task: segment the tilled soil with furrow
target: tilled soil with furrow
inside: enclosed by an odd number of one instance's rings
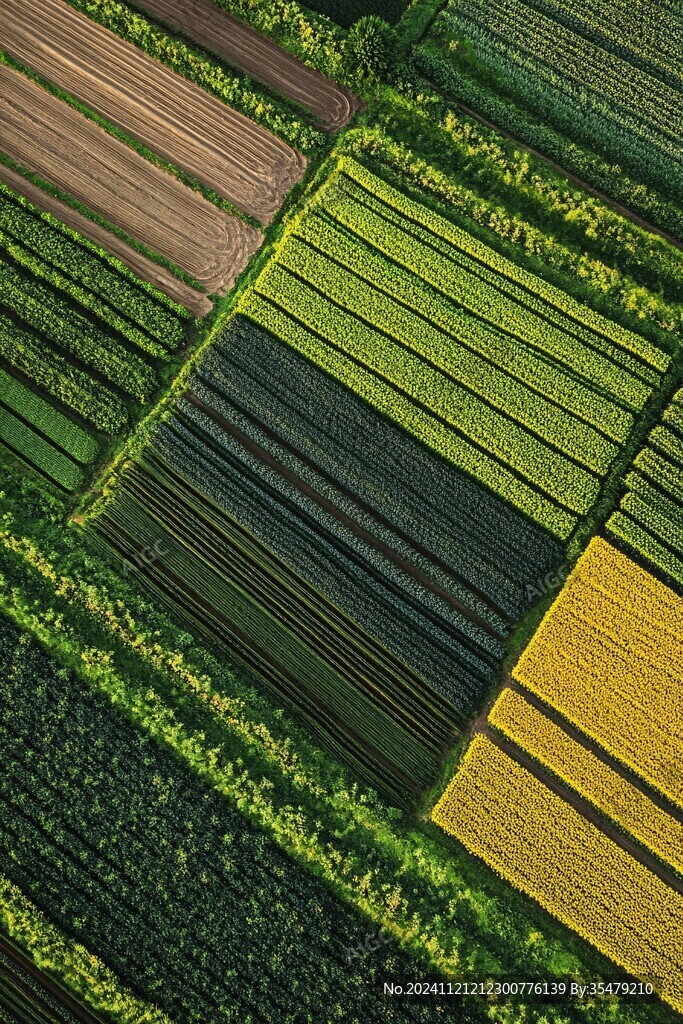
[[[290,188],[303,176],[307,159],[278,138],[133,46],[58,0],[5,0],[0,28],[0,45],[19,61],[78,99],[163,158],[234,204],[236,208],[266,224],[270,222]]]
[[[208,201],[104,131],[99,126],[19,72],[0,64],[0,131],[3,148],[17,164],[37,174],[109,222],[182,268],[209,292],[227,292],[262,241],[261,233]]]

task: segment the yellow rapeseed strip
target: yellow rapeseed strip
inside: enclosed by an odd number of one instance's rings
[[[521,695],[507,688],[500,695],[489,715],[489,723],[524,750],[543,766],[551,771],[661,859],[683,874],[683,826],[593,753],[577,742]]]
[[[504,877],[634,976],[651,981],[663,998],[679,1010],[683,1010],[683,897],[624,851],[561,798],[481,734],[473,739],[457,772],[432,813],[433,820]]]
[[[683,715],[681,711],[681,684],[683,680],[683,599],[601,538],[594,538],[516,665],[512,676],[540,697],[679,806],[683,806]]]

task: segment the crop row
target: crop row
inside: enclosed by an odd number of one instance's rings
[[[302,719],[337,758],[352,764],[364,779],[402,804],[431,780],[437,760],[454,735],[459,716],[452,705],[426,686],[420,677],[357,626],[309,582],[299,577],[223,508],[224,466],[211,466],[211,450],[191,447],[176,426],[158,430],[154,449],[146,453],[143,465],[130,467],[116,496],[95,521],[99,535],[131,565],[139,565],[149,587],[189,626],[257,671],[265,686]],[[140,550],[152,553],[146,559],[138,557]],[[231,489],[237,494],[239,475]]]
[[[637,861],[533,775],[480,734],[471,743],[455,775],[432,813],[433,820],[506,879],[599,949],[633,976],[650,979],[662,996],[681,1011],[683,1007],[683,971],[679,956],[683,938],[683,897]]]
[[[3,290],[3,305],[32,329],[38,331],[56,346],[67,352],[85,366],[97,371],[109,381],[140,401],[146,400],[156,388],[156,376],[154,370],[138,356],[130,352],[114,339],[106,335],[54,293],[33,279],[24,278],[9,264],[0,262],[0,280]]]
[[[417,404],[335,348],[325,342],[275,305],[252,291],[242,300],[241,311],[258,325],[284,341],[365,400],[376,410],[385,415],[460,470],[470,475],[562,540],[570,535],[577,521],[576,516],[549,499],[541,492],[521,479],[500,462],[484,453]]]
[[[150,285],[134,276],[123,264],[76,233],[47,213],[39,210],[22,197],[14,194],[0,182],[0,227],[25,248],[109,304],[110,309],[124,315],[167,348],[176,349],[184,343],[187,312]]]
[[[121,399],[107,388],[49,348],[41,338],[19,327],[0,312],[0,357],[43,389],[59,402],[79,415],[101,431],[111,434],[118,433],[128,421],[128,413]]]
[[[293,454],[271,438],[222,398],[197,385],[193,390],[203,405],[210,405],[221,426],[188,403],[181,403],[177,433],[197,450],[192,473],[213,482],[211,497],[298,574],[445,697],[465,713],[475,705],[496,661],[504,654],[503,638],[474,615],[469,617],[444,599],[443,592],[434,587],[427,573],[407,573],[402,564],[406,553],[390,548],[391,535],[377,530],[368,516],[346,504],[342,496]],[[209,461],[196,440],[204,433],[220,453]],[[269,463],[250,450],[250,443],[269,455]],[[226,432],[228,424],[245,438],[233,438]]]
[[[443,346],[454,339],[465,356],[467,348],[478,355],[477,366],[484,360],[501,369],[511,386],[518,381],[604,433],[612,440],[623,441],[633,427],[633,417],[595,384],[568,374],[566,364],[558,361],[556,354],[535,349],[529,342],[528,334],[512,335],[510,323],[505,318],[506,332],[491,321],[491,306],[483,287],[470,308],[464,307],[462,291],[445,291],[445,274],[439,279],[440,289],[425,280],[424,263],[418,262],[421,278],[410,270],[392,260],[369,243],[364,243],[349,231],[321,216],[311,215],[297,226],[297,235],[326,256],[336,265],[347,269],[385,294],[402,303],[444,334]],[[538,333],[546,347],[550,329]],[[397,232],[397,249],[403,248]],[[406,256],[412,246],[406,240]]]
[[[294,1024],[302,1010],[313,1020],[333,989],[345,1012],[371,1023],[387,1020],[381,992],[392,968],[411,973],[411,957],[394,948],[389,965],[381,953],[370,962],[349,963],[348,950],[367,935],[367,920],[343,905],[320,880],[286,856],[280,848],[216,790],[200,781],[189,767],[137,729],[84,681],[47,657],[32,638],[0,619],[0,752],[5,769],[0,784],[0,823],[13,852],[3,863],[4,874],[60,928],[98,954],[126,985],[175,1020],[206,1024],[259,1018]],[[289,987],[293,950],[303,989],[293,1010]],[[427,1006],[401,1013],[401,1021],[428,1021]],[[245,984],[257,974],[259,986]]]
[[[600,537],[593,539],[512,672],[515,679],[543,699],[625,765],[679,805],[683,805],[683,773],[673,766],[683,764],[683,739],[681,735],[677,683],[683,658],[683,599]]]
[[[488,723],[558,777],[659,857],[683,874],[683,825],[650,800],[642,791],[622,777],[606,763],[572,737],[515,691],[505,688],[489,714]]]
[[[315,290],[324,294],[331,303],[399,346],[421,358],[421,365],[441,371],[451,382],[456,396],[462,386],[461,408],[478,398],[492,407],[491,422],[500,413],[511,420],[509,435],[515,434],[519,427],[601,476],[606,473],[619,448],[592,427],[569,413],[558,403],[546,399],[450,337],[445,331],[434,326],[431,320],[414,312],[409,293],[405,295],[405,304],[390,297],[366,281],[362,274],[351,274],[328,257],[314,252],[310,247],[290,237],[280,249],[279,261],[282,266]],[[333,328],[332,338],[339,336]],[[462,333],[466,333],[466,321]]]
[[[269,433],[314,465],[330,486],[354,504],[354,515],[373,515],[373,530],[390,533],[392,547],[404,552],[408,561],[423,568],[438,584],[498,631],[505,631],[506,619],[519,617],[528,606],[527,584],[557,569],[562,559],[561,547],[540,528],[456,470],[386,418],[376,414],[369,405],[284,344],[238,314],[207,353],[200,368],[200,377],[255,417]]]
[[[605,51],[586,53],[591,44],[586,43],[584,54],[568,74],[560,67],[562,60],[572,62],[571,52],[562,53],[562,30],[560,25],[551,26],[549,36],[533,42],[533,30],[515,41],[517,14],[510,15],[502,24],[495,21],[497,12],[491,10],[491,17],[482,11],[482,5],[476,0],[471,18],[462,5],[451,4],[438,24],[443,38],[466,38],[471,47],[480,77],[487,76],[533,112],[573,138],[577,138],[615,160],[624,161],[629,168],[668,195],[680,200],[683,196],[683,170],[675,130],[680,118],[680,100],[672,99],[670,90],[663,100],[661,116],[641,116],[637,103],[646,89],[629,90],[629,81],[639,76],[636,68],[609,75],[605,65],[623,63]],[[652,78],[650,91],[654,98],[668,87]],[[540,54],[552,41],[553,52],[544,59]],[[603,73],[605,80],[605,92],[595,85]],[[577,72],[583,69],[584,60],[587,68],[582,81]],[[614,96],[621,90],[623,103]]]
[[[626,493],[621,500],[619,509],[612,514],[607,524],[608,531],[664,573],[679,587],[683,587],[683,391],[678,393],[664,412],[662,423],[654,427],[648,438],[647,444],[635,457],[632,469],[625,478]]]
[[[98,444],[84,429],[61,413],[52,405],[0,368],[0,402],[13,412],[20,416],[39,432],[79,463],[86,464],[93,462],[98,453]]]
[[[668,367],[670,358],[655,345],[610,320],[569,296],[563,291],[498,253],[466,231],[458,227],[425,205],[412,199],[355,161],[342,158],[340,166],[344,179],[348,179],[361,189],[361,194],[355,193],[365,204],[374,202],[376,209],[385,216],[392,210],[401,230],[421,228],[427,231],[427,239],[430,244],[437,244],[442,255],[462,261],[467,256],[478,265],[478,271],[521,305],[529,308],[612,359],[623,361],[623,365],[649,383],[656,384],[660,373]],[[320,191],[320,201],[325,202],[325,192]],[[336,183],[332,178],[328,189]],[[350,189],[345,180],[344,189]]]
[[[77,490],[83,484],[83,472],[76,464],[4,407],[0,401],[0,443],[4,443],[13,452],[38,469],[66,490],[71,491]]]
[[[683,86],[679,55],[683,48],[683,31],[680,20],[655,0],[595,0],[589,3],[584,0],[533,0],[531,6],[581,33],[595,43],[622,57],[677,89]],[[652,32],[643,32],[643,25],[652,26]]]
[[[74,301],[82,308],[95,315],[104,325],[121,338],[157,360],[167,360],[170,354],[164,347],[141,331],[137,327],[100,300],[98,296],[76,284],[0,230],[0,245],[16,266],[20,267],[34,278],[47,282],[59,293]]]

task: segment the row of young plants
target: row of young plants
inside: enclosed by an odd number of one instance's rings
[[[517,692],[508,688],[501,693],[489,714],[488,724],[519,747],[553,775],[557,776],[667,864],[683,875],[683,825],[642,791],[624,778],[604,761],[577,741]]]
[[[683,756],[679,727],[678,694],[673,682],[678,676],[683,653],[683,598],[600,537],[592,540],[513,670],[513,677],[678,806],[683,806],[683,779],[672,768]]]
[[[590,4],[582,0],[531,0],[530,6],[575,30],[596,44],[618,55],[674,88],[680,88],[683,83],[679,57],[683,44],[683,32],[679,18],[665,5],[653,0],[594,0]],[[651,27],[651,32],[642,32],[644,23]]]
[[[430,971],[471,978],[519,972],[547,978],[568,972],[586,978],[614,971],[588,944],[574,938],[458,846],[445,849],[437,834],[418,827],[359,786],[334,760],[313,746],[304,732],[262,699],[243,676],[235,676],[190,634],[166,617],[158,601],[144,598],[135,576],[97,557],[86,534],[64,527],[62,505],[37,490],[31,479],[16,481],[7,473],[0,501],[0,570],[7,585],[0,594],[0,605],[24,628],[30,629],[63,664],[77,668],[84,685],[101,695],[148,736],[239,811],[246,821],[260,828],[349,907],[367,916],[368,934],[388,936],[409,949]],[[141,1024],[167,1024],[161,1014],[132,1001],[100,963],[55,935],[55,929],[26,904],[26,899],[10,886],[16,939],[36,950],[95,1008],[116,1009],[116,1018]],[[524,1019],[531,1024],[567,1024],[565,1006],[526,1006]],[[590,1024],[609,1024],[613,1008],[596,1002],[581,1009],[581,1018]],[[642,1024],[641,1007],[625,1002],[617,1006],[622,1024]],[[507,1006],[490,1006],[486,1019],[502,1023],[510,1018]],[[664,1024],[669,1019],[659,1007],[650,1007],[652,1024]],[[8,886],[2,882],[3,907]]]
[[[659,228],[683,241],[683,215],[680,202],[670,196],[668,188],[644,182],[640,166],[629,158],[628,153],[605,155],[601,147],[594,147],[579,137],[569,116],[549,121],[538,116],[526,104],[524,92],[514,93],[515,81],[507,79],[508,91],[504,91],[493,81],[490,73],[477,72],[469,66],[462,66],[443,42],[430,38],[417,48],[413,56],[413,67],[448,96],[462,103],[527,145],[539,150],[543,155],[612,199],[635,211]]]
[[[171,35],[161,27],[147,19],[141,12],[118,0],[69,0],[70,5],[127,41],[136,45],[150,56],[164,63],[181,75],[308,155],[313,155],[321,150],[325,144],[325,136],[309,124],[306,114],[297,114],[281,99],[263,93],[252,79],[220,63],[204,52],[190,45],[179,36]]]
[[[392,148],[397,155],[409,145],[411,158],[402,162],[416,174],[422,157],[423,171],[440,169],[449,176],[455,206],[500,234],[507,223],[507,238],[513,230],[518,244],[524,243],[530,254],[539,246],[559,269],[572,256],[581,260],[585,279],[592,272],[602,288],[617,299],[620,291],[626,296],[644,288],[661,301],[660,314],[674,316],[683,295],[683,255],[669,241],[644,229],[597,197],[571,183],[563,173],[500,132],[466,115],[421,79],[398,90],[384,87],[376,98],[372,118],[365,116],[366,127],[352,129],[336,148],[343,151],[366,133],[369,150],[379,146],[384,132],[384,146]],[[670,203],[661,212],[669,232],[683,231],[683,212]],[[494,212],[502,220],[499,227],[489,223]]]
[[[72,411],[99,430],[113,435],[121,431],[128,422],[128,412],[125,405],[119,397],[86,372],[80,369],[46,345],[44,340],[34,333],[27,331],[0,312],[0,358],[9,366],[23,375],[63,406]]]
[[[377,416],[368,404],[324,374],[288,346],[236,314],[203,359],[197,377],[229,399],[235,408],[248,411],[266,433],[316,468],[327,494],[334,487],[335,500],[351,510],[354,517],[367,516],[373,531],[459,601],[468,610],[502,636],[510,620],[520,618],[529,607],[528,582],[556,570],[562,559],[561,547],[547,533],[443,461],[386,418]]]
[[[185,343],[189,316],[187,311],[150,284],[135,276],[117,259],[68,227],[48,212],[41,210],[0,182],[0,228],[25,249],[96,296],[110,307],[111,313],[117,312],[136,324],[165,348],[175,350]],[[161,356],[163,350],[157,347],[147,350]]]
[[[625,492],[616,511],[611,515],[607,523],[607,532],[661,572],[678,588],[683,588],[683,391],[679,391],[662,414],[662,420],[649,434],[646,445],[636,456],[631,470],[624,479]]]
[[[439,758],[454,739],[461,716],[450,702],[426,686],[420,675],[390,652],[281,559],[273,543],[266,548],[252,530],[226,510],[226,493],[239,497],[240,480],[222,479],[230,467],[224,462],[213,468],[208,445],[187,443],[175,421],[158,432],[152,450],[123,474],[115,500],[107,503],[94,522],[98,537],[132,567],[141,562],[142,578],[164,604],[192,631],[198,632],[230,659],[236,658],[258,675],[265,686],[310,728],[316,738],[340,760],[352,765],[360,777],[401,805],[408,803],[432,780]]]
[[[682,1010],[683,971],[680,962],[682,895],[642,865],[558,795],[485,736],[478,733],[470,745],[454,777],[431,814],[434,821],[508,880],[611,958],[631,976],[649,980],[659,995],[677,1009]]]
[[[100,694],[45,655],[33,638],[0,618],[0,658],[4,713],[0,718],[0,745],[5,769],[0,790],[0,819],[12,845],[12,856],[2,857],[2,872],[61,928],[66,928],[112,968],[124,982],[174,1019],[199,1022],[261,1020],[299,1021],[302,1009],[314,1018],[336,1006],[348,1021],[428,1021],[435,1008],[429,1003],[400,1003],[387,1010],[382,983],[420,968],[392,943],[365,960],[351,958],[348,951],[364,942],[369,922],[341,904],[321,883],[289,859],[267,835],[250,825],[233,805],[135,727]],[[293,1001],[291,975],[301,982]],[[475,1007],[465,1020],[483,1019]]]
[[[33,278],[22,274],[9,262],[0,262],[0,281],[3,291],[3,306],[23,324],[42,335],[56,348],[67,353],[81,365],[99,373],[109,384],[120,389],[142,403],[150,397],[157,384],[155,370],[139,356],[126,348],[122,342],[106,334],[52,290],[39,283]]]
[[[297,227],[297,238],[305,239],[311,249],[328,258],[330,270],[344,268],[396,301],[404,304],[442,333],[441,346],[462,353],[461,358],[470,359],[484,371],[501,370],[513,388],[523,385],[531,391],[553,402],[613,441],[623,442],[633,426],[633,415],[599,387],[594,380],[577,378],[575,365],[571,376],[557,358],[557,351],[542,351],[531,346],[524,330],[513,332],[514,323],[507,323],[505,332],[498,325],[506,322],[494,312],[497,305],[502,312],[506,304],[495,290],[491,296],[491,305],[477,303],[477,296],[483,300],[488,288],[472,280],[472,301],[466,309],[463,302],[467,281],[466,274],[444,274],[440,280],[435,277],[429,283],[401,264],[392,261],[372,244],[362,241],[341,224],[328,217],[311,215]],[[454,281],[455,290],[446,288],[448,276]],[[428,264],[433,255],[428,249],[424,254]],[[516,304],[512,303],[512,316],[517,310]],[[295,244],[291,240],[288,244],[291,251]],[[411,260],[412,266],[423,265]],[[441,290],[435,289],[437,279]],[[547,336],[553,332],[548,325]]]
[[[508,95],[558,130],[608,155],[667,196],[679,202],[683,199],[683,169],[674,126],[677,118],[665,128],[657,128],[639,116],[634,97],[626,96],[620,102],[607,96],[588,82],[578,79],[582,65],[575,65],[573,81],[561,69],[555,70],[556,54],[548,60],[506,41],[515,34],[518,14],[510,14],[502,24],[495,23],[496,13],[473,0],[472,4],[451,4],[437,19],[432,34],[442,41],[442,53],[454,55],[445,66],[462,63],[466,75],[473,70],[480,79],[488,75],[497,89]],[[615,92],[628,87],[628,83],[638,72],[625,66],[615,77]],[[651,93],[656,94],[667,88],[652,78]],[[618,63],[617,58],[604,51],[603,64]],[[680,100],[666,96],[665,107],[680,106]],[[561,26],[555,25],[554,40],[561,35]],[[524,38],[524,46],[531,45],[528,33]]]

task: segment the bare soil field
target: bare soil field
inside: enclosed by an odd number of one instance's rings
[[[176,29],[208,50],[224,58],[232,65],[314,113],[327,131],[332,132],[346,124],[361,105],[360,99],[342,86],[308,66],[286,50],[251,27],[236,19],[219,7],[215,0],[134,0],[135,5],[172,29]]]
[[[15,58],[78,99],[151,150],[233,203],[237,209],[269,224],[287,192],[303,175],[306,163],[305,157],[258,125],[59,0],[4,0],[0,31],[0,45]]]
[[[0,133],[3,147],[16,164],[42,177],[115,226],[182,268],[209,292],[224,292],[230,289],[243,268],[262,242],[261,233],[213,204],[147,160],[18,71],[0,63]]]
[[[172,273],[132,247],[117,235],[107,230],[75,209],[43,190],[26,178],[0,163],[0,180],[16,193],[22,195],[37,207],[50,213],[63,223],[101,248],[106,250],[115,256],[140,278],[151,283],[168,296],[183,306],[196,317],[204,317],[212,310],[213,304],[207,297],[176,277]]]

